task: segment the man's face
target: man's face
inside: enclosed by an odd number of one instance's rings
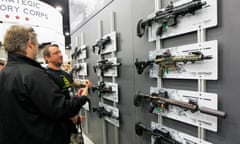
[[[4,65],[2,64],[0,64],[0,72],[4,67]]]
[[[34,45],[33,58],[34,59],[36,60],[37,59],[37,55],[39,47],[38,43],[37,43],[35,44]]]
[[[61,51],[58,47],[54,46],[50,46],[52,47],[49,47],[50,56],[48,57],[47,58],[48,64],[50,64],[50,63],[56,66],[61,66],[63,62],[63,57]]]

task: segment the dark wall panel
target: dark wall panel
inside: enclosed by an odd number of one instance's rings
[[[121,122],[119,132],[120,144],[150,144],[150,137],[146,136],[140,137],[135,135],[134,126],[136,122],[140,121],[149,126],[151,121],[157,121],[157,116],[148,113],[146,108],[140,107],[136,108],[133,104],[133,97],[135,92],[139,90],[149,93],[149,86],[156,86],[156,80],[150,79],[147,70],[142,75],[138,75],[134,66],[135,58],[147,58],[149,50],[155,50],[155,43],[148,43],[146,37],[140,38],[136,37],[136,24],[139,19],[144,18],[154,10],[154,0],[114,0],[111,4],[102,11],[71,36],[72,45],[74,45],[76,35],[80,37],[80,32],[84,32],[86,37],[86,43],[89,47],[89,57],[87,61],[89,65],[89,74],[88,78],[95,84],[97,83],[97,75],[92,71],[92,67],[96,62],[99,57],[92,53],[91,47],[95,42],[98,37],[97,30],[97,24],[99,20],[103,20],[103,34],[110,34],[110,14],[112,11],[116,12],[116,29],[119,34],[119,51],[117,54],[122,64],[120,68],[120,76],[117,80],[120,88],[120,102],[118,105],[121,116]],[[218,133],[210,132],[205,133],[207,140],[215,144],[237,144],[240,142],[239,138],[240,128],[240,117],[238,109],[240,99],[238,90],[240,78],[239,79],[240,68],[238,64],[240,60],[239,56],[240,52],[239,44],[240,32],[239,28],[240,22],[238,14],[240,2],[237,0],[226,1],[222,0],[218,0],[218,26],[207,30],[207,40],[218,40],[219,46],[219,63],[218,67],[219,73],[219,79],[216,81],[207,81],[207,92],[213,92],[218,94],[219,102],[219,109],[226,111],[228,115],[227,119],[219,119],[218,129]],[[101,121],[95,113],[89,112],[89,131],[88,136],[97,144],[102,143],[102,128]],[[166,88],[173,88],[185,90],[197,90],[197,80],[164,80],[163,83]],[[196,42],[197,38],[196,33],[192,33],[183,36],[167,39],[163,41],[163,47],[169,47]],[[174,120],[164,119],[164,124],[183,132],[197,136],[197,128],[186,124],[180,123]],[[114,132],[112,124],[107,124],[107,128],[108,144],[114,143]],[[98,104],[99,98],[94,94],[89,94],[94,106]]]

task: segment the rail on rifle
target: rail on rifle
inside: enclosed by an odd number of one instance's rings
[[[159,66],[158,75],[160,77],[161,77],[165,74],[166,74],[170,71],[176,70],[180,69],[177,64],[178,63],[182,62],[182,63],[186,64],[189,62],[194,63],[198,61],[207,60],[209,60],[213,58],[212,56],[208,55],[209,56],[204,56],[202,52],[199,51],[189,52],[188,55],[175,56],[171,55],[170,51],[168,50],[161,55],[157,55],[154,60],[140,61],[137,59],[136,58],[135,64],[138,74],[143,74],[141,73],[145,70],[144,69],[153,64],[157,64]]]
[[[167,92],[155,93],[153,93],[150,95],[145,94],[139,91],[136,94],[134,97],[134,105],[139,107],[143,99],[144,100],[148,100],[150,101],[151,109],[152,110],[157,107],[159,107],[163,109],[168,109],[168,105],[171,105],[179,107],[184,109],[189,110],[192,112],[201,111],[199,112],[203,113],[219,117],[224,118],[226,118],[227,115],[226,112],[213,109],[205,107],[199,107],[196,102],[191,101],[187,102],[185,102],[168,98],[168,96]]]
[[[179,16],[185,16],[186,14],[190,14],[194,15],[196,11],[202,9],[205,4],[206,6],[206,2],[202,2],[201,0],[193,0],[191,1],[178,6],[174,6],[172,1],[165,9],[159,10],[161,11],[156,12],[154,17],[144,20],[142,19],[138,21],[137,26],[137,35],[138,37],[142,37],[144,34],[146,30],[146,28],[152,26],[152,24],[156,23],[160,25],[159,26],[157,30],[156,35],[161,36],[163,32],[167,31],[170,26],[175,26],[178,24],[178,20],[177,20]]]

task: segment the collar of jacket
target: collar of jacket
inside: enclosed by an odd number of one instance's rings
[[[13,62],[24,63],[26,63],[36,67],[40,67],[39,68],[43,69],[41,65],[36,61],[23,55],[14,53],[8,53],[8,62],[9,64]]]

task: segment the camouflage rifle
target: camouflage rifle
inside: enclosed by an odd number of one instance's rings
[[[194,15],[196,10],[202,9],[203,6],[206,5],[206,2],[202,2],[201,0],[193,0],[191,1],[186,3],[178,6],[174,6],[172,1],[164,10],[157,11],[154,17],[144,20],[142,19],[138,21],[137,26],[137,35],[138,37],[142,37],[144,35],[145,31],[146,28],[152,26],[152,24],[156,23],[160,25],[157,30],[156,34],[159,36],[161,36],[163,32],[168,30],[169,26],[175,26],[179,23],[178,22],[177,18],[180,16],[185,16],[186,14],[190,14]]]
[[[188,62],[194,63],[197,61],[207,60],[212,59],[212,56],[204,56],[201,52],[197,51],[195,52],[191,52],[187,55],[179,56],[172,56],[170,52],[168,51],[167,51],[162,54],[164,55],[160,55],[156,56],[154,60],[142,61],[138,61],[138,59],[136,59],[135,64],[135,66],[137,70],[138,74],[142,74],[142,73],[146,67],[150,66],[148,65],[156,64],[159,66],[159,70],[158,73],[159,77],[161,77],[166,73],[171,70],[178,70],[178,68],[177,63],[182,62],[185,64]]]
[[[227,115],[226,112],[221,111],[205,107],[199,107],[196,102],[191,101],[187,102],[185,102],[168,98],[168,95],[166,91],[165,92],[153,93],[150,95],[145,94],[141,92],[139,92],[135,95],[134,100],[134,105],[136,106],[140,106],[141,102],[143,99],[148,100],[150,100],[151,104],[150,103],[152,112],[155,107],[159,107],[163,109],[167,109],[169,104],[170,105],[171,105],[179,107],[184,109],[189,110],[192,112],[200,111],[202,113],[208,114],[219,117],[226,118]]]

